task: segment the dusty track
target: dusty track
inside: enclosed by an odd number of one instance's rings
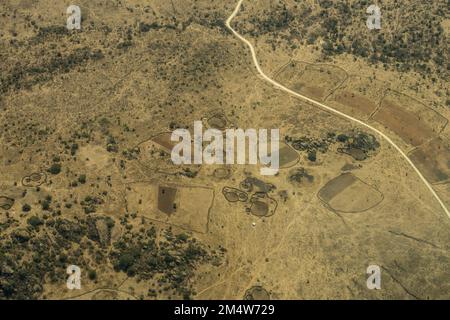
[[[438,202],[448,217],[450,218],[450,213],[446,206],[426,179],[410,159],[389,137],[379,130],[362,121],[348,115],[312,99],[291,90],[267,76],[261,68],[256,55],[255,49],[252,44],[235,30],[231,26],[232,21],[240,11],[242,4],[244,0],[239,0],[234,11],[233,12],[226,22],[227,28],[238,38],[249,47],[255,67],[262,78],[270,83],[279,89],[299,98],[323,109],[347,119],[367,128],[380,136],[399,152],[400,154],[413,169]]]

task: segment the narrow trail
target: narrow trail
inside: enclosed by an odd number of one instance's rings
[[[400,154],[413,169],[440,205],[448,217],[450,219],[450,213],[446,206],[437,194],[431,185],[422,174],[410,159],[389,137],[379,130],[360,120],[346,114],[326,105],[298,93],[286,87],[267,76],[261,68],[256,55],[255,49],[251,43],[231,27],[232,20],[236,17],[240,10],[244,0],[239,0],[238,4],[233,12],[226,22],[226,27],[238,38],[249,47],[255,67],[262,78],[270,83],[277,88],[299,98],[323,109],[347,119],[367,128],[380,136],[399,152]]]

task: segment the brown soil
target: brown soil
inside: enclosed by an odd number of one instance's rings
[[[159,186],[158,195],[158,209],[167,214],[171,214],[176,212],[176,206],[175,201],[177,190],[176,188],[165,187],[163,186]]]
[[[419,103],[413,99],[407,96],[395,93],[392,93],[383,100],[380,108],[373,118],[378,122],[382,124],[390,130],[394,132],[407,143],[414,146],[418,146],[438,136],[441,131],[448,121],[436,112]]]
[[[444,142],[441,138],[437,138],[428,143],[425,144],[416,149],[409,155],[411,159],[427,179],[430,183],[438,183],[446,181],[450,178],[450,148],[448,144]]]

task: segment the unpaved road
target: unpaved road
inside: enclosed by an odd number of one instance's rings
[[[232,21],[240,11],[242,4],[244,0],[239,0],[235,9],[229,18],[227,19],[226,24],[227,28],[238,38],[249,47],[255,67],[262,78],[270,83],[277,88],[301,99],[321,108],[338,115],[349,120],[357,123],[362,126],[367,128],[377,134],[385,140],[400,153],[400,154],[413,169],[429,190],[434,197],[438,202],[448,217],[450,218],[450,213],[446,206],[437,194],[431,185],[422,174],[406,154],[386,135],[382,132],[366,123],[326,105],[291,90],[267,76],[261,68],[256,55],[255,49],[252,44],[235,30],[231,26]]]

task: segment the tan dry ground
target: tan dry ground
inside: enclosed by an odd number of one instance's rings
[[[207,188],[180,186],[170,186],[160,185],[153,183],[140,182],[128,185],[125,196],[127,203],[127,210],[145,218],[172,225],[194,232],[205,233],[208,231],[208,224],[210,211],[214,198],[214,191]]]
[[[327,104],[339,110],[365,120],[369,119],[378,107],[387,90],[389,83],[374,80],[359,76],[351,76],[345,81],[343,85],[336,90],[327,100]]]
[[[278,71],[275,78],[278,82],[295,91],[306,96],[310,97],[319,101],[323,101],[331,94],[346,80],[347,76],[345,71],[335,66],[325,65],[313,65],[297,61],[292,61]]]
[[[373,115],[373,119],[383,124],[386,128],[400,136],[405,142],[413,146],[418,146],[438,136],[447,125],[448,120],[436,111],[426,106],[420,102],[408,96],[394,92],[390,92],[382,100],[379,110]]]
[[[366,184],[350,173],[345,173],[330,181],[320,190],[318,195],[321,200],[333,210],[345,213],[354,213],[363,212],[372,208],[381,203],[383,199],[383,195],[374,188]]]
[[[411,159],[425,175],[430,182],[435,183],[443,183],[447,182],[450,176],[450,149],[447,143],[440,138],[436,138],[411,152],[410,157]]]
[[[60,51],[65,55],[73,51],[75,43],[101,49],[106,57],[97,61],[89,61],[66,72],[55,71],[51,78],[25,89],[14,90],[3,96],[0,118],[2,128],[0,162],[0,218],[3,223],[13,216],[12,229],[25,228],[30,215],[72,219],[87,217],[81,204],[88,195],[102,200],[91,215],[108,216],[116,222],[110,238],[113,244],[131,231],[172,228],[175,234],[185,233],[213,250],[227,249],[220,262],[198,265],[189,279],[195,299],[242,299],[250,294],[275,299],[382,299],[449,298],[450,221],[412,170],[396,152],[382,141],[379,151],[364,161],[357,161],[333,147],[326,153],[318,153],[316,162],[308,161],[305,152],[298,153],[298,162],[290,150],[285,162],[290,165],[274,177],[261,177],[256,166],[215,166],[189,167],[195,176],[186,175],[185,166],[179,168],[169,163],[167,155],[151,156],[145,147],[157,134],[170,131],[171,123],[191,128],[194,120],[210,119],[209,126],[221,128],[232,124],[240,128],[280,128],[281,135],[318,137],[360,129],[352,123],[308,105],[273,88],[256,76],[249,53],[238,40],[212,22],[214,14],[223,22],[235,6],[235,1],[174,1],[175,11],[168,1],[157,1],[149,5],[136,0],[123,5],[113,2],[88,1],[81,6],[87,10],[85,25],[94,24],[81,33],[43,41],[39,46],[19,47],[6,46],[12,35],[2,36],[2,72],[9,72],[18,60],[29,61],[31,65],[41,65],[41,49],[53,58]],[[287,83],[323,100],[333,92],[342,98],[329,97],[330,104],[351,101],[342,110],[358,109],[363,118],[374,110],[387,82],[394,89],[413,96],[417,75],[407,73],[401,81],[398,74],[373,68],[360,60],[342,57],[333,61],[336,70],[376,77],[376,85],[365,77],[345,79],[344,73],[337,76],[310,67],[306,73],[291,70],[284,78]],[[156,277],[143,281],[114,270],[110,261],[96,264],[89,251],[85,250],[89,268],[96,268],[98,278],[93,282],[83,273],[82,291],[67,291],[65,269],[60,280],[53,283],[44,282],[40,298],[154,299],[149,290],[157,290],[157,299],[182,297],[160,285]],[[249,191],[245,202],[229,203],[221,192],[225,187],[240,188],[240,182],[251,176],[277,187],[266,195],[277,203],[272,215],[263,218],[252,214],[251,201],[257,190]],[[438,135],[443,126],[442,118],[427,112],[420,113],[420,122],[413,108],[412,114],[391,125],[395,141],[408,140],[402,146],[405,150],[422,141],[419,131],[431,139]],[[271,50],[262,36],[254,41],[264,70],[274,74],[290,61],[306,61],[323,64],[320,55],[309,47]],[[19,22],[33,9],[33,18],[40,14],[46,17],[45,25],[59,25],[65,21],[64,3],[60,1],[19,2],[7,0],[2,7],[10,11],[16,8]],[[337,189],[328,197],[331,205],[354,213],[329,210],[319,198],[321,190],[345,171],[359,178],[355,188]],[[158,210],[158,186],[175,188],[176,212],[169,215]],[[171,23],[173,16],[188,26],[139,33],[134,26],[140,21],[151,22],[161,15],[160,23]],[[382,266],[382,291],[369,291],[366,286],[366,267],[372,264]],[[448,118],[450,113],[437,106],[442,101],[421,82],[417,99],[434,102],[429,106]],[[293,169],[305,168],[314,180],[294,184],[288,179]],[[35,173],[45,173],[49,176],[40,187],[22,185],[21,181]],[[55,156],[61,156],[62,170],[56,176],[47,172]],[[446,203],[450,205],[448,183],[435,187]],[[254,1],[238,19],[256,14],[261,1]],[[16,22],[19,38],[26,39],[35,33]],[[125,49],[116,47],[128,38],[125,26],[133,30],[132,45]],[[41,205],[47,195],[52,195],[51,211],[42,210]],[[114,138],[117,152],[107,150],[109,136]],[[445,155],[434,158],[445,173]],[[75,142],[80,146],[74,157],[70,153],[70,144]],[[7,30],[13,27],[12,18],[0,21]],[[93,249],[107,254],[113,245],[103,248],[95,245]],[[82,173],[86,175],[87,183],[74,185]],[[70,263],[82,263],[82,257],[69,256]],[[444,128],[440,138],[448,141],[448,128]],[[106,25],[114,28],[109,36],[102,30]],[[29,214],[22,211],[23,204],[32,205]],[[222,117],[211,120],[212,114],[224,114],[228,123]],[[384,196],[380,203],[377,199],[374,189]],[[433,163],[420,156],[417,163]],[[143,147],[138,155],[132,152],[136,146]],[[10,237],[10,231],[3,233],[4,241]],[[344,91],[355,95],[356,99],[345,96]],[[421,109],[422,104],[407,106]],[[68,149],[61,141],[70,141]]]

